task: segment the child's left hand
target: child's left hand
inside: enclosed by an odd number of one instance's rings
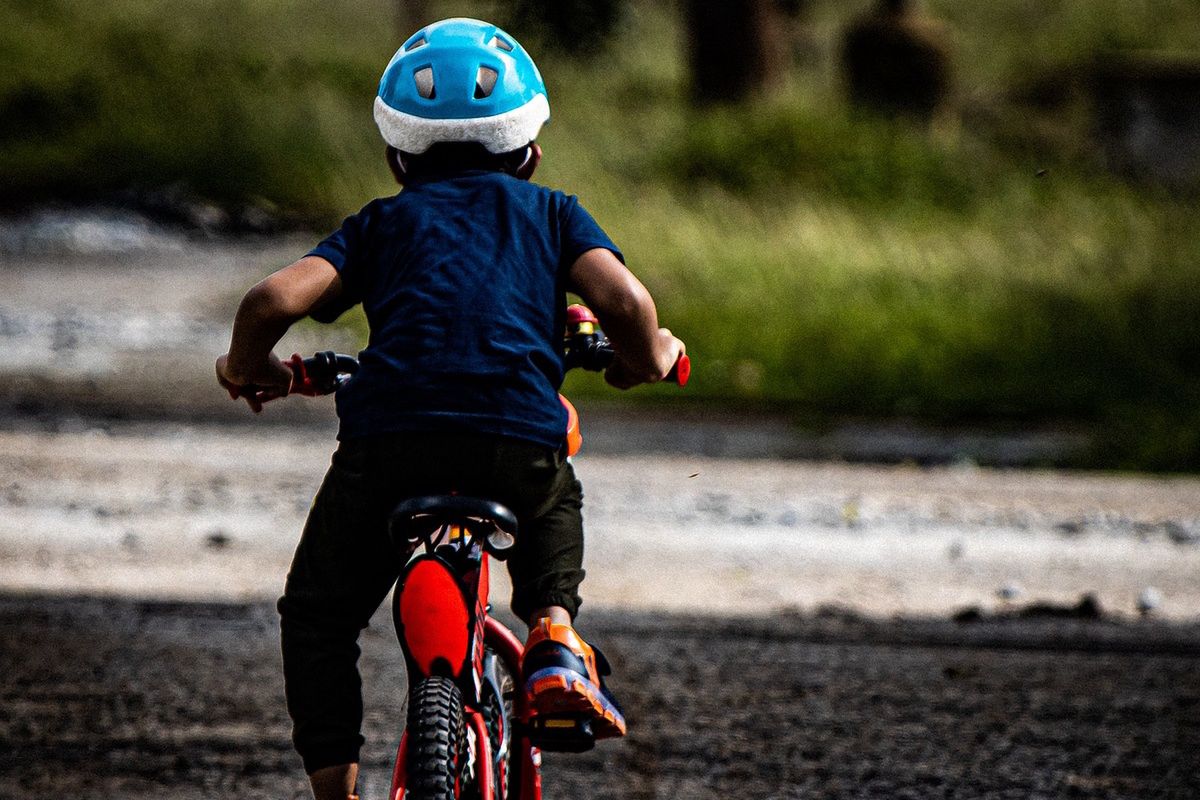
[[[221,386],[226,389],[232,399],[245,399],[250,408],[256,413],[261,412],[264,403],[289,394],[294,376],[291,368],[286,365],[273,353],[269,354],[267,360],[258,367],[250,370],[242,371],[231,369],[229,363],[229,353],[218,357],[215,367],[217,379]]]

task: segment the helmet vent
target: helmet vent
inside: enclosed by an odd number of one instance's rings
[[[496,35],[489,41],[489,46],[495,47],[506,52],[512,52],[514,48],[512,44],[509,42]]]
[[[477,73],[474,95],[474,99],[483,99],[489,97],[492,93],[498,78],[498,72],[494,69],[484,66],[480,66]]]
[[[404,49],[405,53],[411,52],[427,44],[427,39],[423,36],[421,36],[408,44]]]
[[[422,98],[429,99],[435,99],[435,91],[433,71],[431,67],[424,67],[414,72],[414,79],[418,93]]]

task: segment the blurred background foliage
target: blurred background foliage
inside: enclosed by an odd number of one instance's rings
[[[0,205],[10,210],[45,201],[149,203],[165,194],[234,209],[257,208],[290,223],[322,229],[377,195],[393,192],[370,111],[378,76],[415,16],[465,15],[496,19],[533,50],[547,80],[554,117],[541,139],[547,153],[540,180],[578,194],[624,249],[630,264],[656,294],[664,320],[687,340],[697,367],[686,401],[784,410],[810,420],[846,415],[897,416],[943,424],[1077,425],[1102,432],[1092,463],[1162,469],[1200,468],[1200,191],[1113,169],[1096,131],[1096,64],[1116,51],[1200,52],[1200,7],[1192,0],[936,0],[923,9],[942,23],[955,72],[949,110],[929,124],[858,111],[847,104],[837,55],[842,30],[871,3],[809,0],[781,5],[787,50],[783,81],[737,104],[698,104],[690,81],[685,4],[633,0],[586,4],[593,16],[560,13],[573,4],[424,1],[401,10],[385,0],[194,0],[185,4],[154,0],[7,0],[0,8]],[[682,402],[675,391],[642,393],[645,402]],[[572,377],[572,392],[596,391],[594,377]]]

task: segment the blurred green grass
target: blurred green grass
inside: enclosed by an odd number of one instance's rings
[[[109,197],[131,189],[146,191],[177,185],[191,196],[224,204],[260,204],[300,219],[328,222],[364,194],[363,163],[366,153],[379,150],[376,133],[370,130],[370,104],[380,63],[387,63],[393,38],[386,27],[370,21],[387,17],[384,2],[374,6],[269,0],[202,0],[184,5],[153,0],[122,0],[101,4],[72,0],[12,0],[0,6],[0,169],[7,189],[4,205],[50,199],[84,200]],[[358,117],[366,124],[347,124]]]
[[[583,62],[541,57],[555,115],[542,140],[547,156],[540,179],[580,195],[656,295],[664,321],[688,341],[697,369],[685,397],[735,408],[769,407],[807,416],[898,416],[938,423],[1083,424],[1100,433],[1091,464],[1161,469],[1200,468],[1200,202],[1107,176],[1086,148],[1086,114],[1076,100],[1057,109],[1030,110],[1013,100],[1026,86],[1069,74],[1116,47],[1200,51],[1200,9],[1191,0],[998,0],[983,6],[945,0],[928,4],[955,29],[963,125],[936,135],[851,113],[840,100],[833,60],[837,29],[866,4],[814,2],[797,76],[775,100],[703,114],[688,107],[677,23],[669,9],[639,1],[608,52]],[[391,187],[369,110],[379,72],[399,40],[388,2],[338,3],[214,0],[178,5],[156,0],[119,0],[99,6],[74,0],[12,0],[0,9],[0,171],[12,202],[96,197],[130,188],[178,184],[217,203],[261,203],[325,226]],[[503,3],[434,2],[435,13],[503,18]],[[646,402],[678,402],[679,392],[662,387],[634,395]],[[574,376],[568,388],[578,394],[602,391],[591,376]]]

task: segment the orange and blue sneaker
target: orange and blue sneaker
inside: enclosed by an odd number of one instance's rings
[[[612,672],[602,653],[585,642],[570,625],[552,623],[547,617],[537,621],[528,638],[522,661],[522,672],[525,677],[525,688],[531,699],[534,717],[533,722],[543,749],[588,749],[592,739],[619,737],[626,734],[626,722],[618,704],[603,682],[602,677]]]

